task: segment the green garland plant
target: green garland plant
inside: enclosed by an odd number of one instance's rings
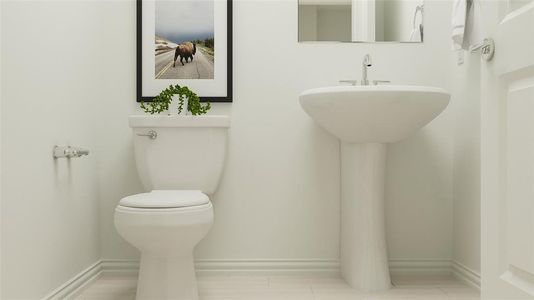
[[[173,96],[177,95],[179,103],[178,106],[178,114],[182,114],[184,102],[188,100],[187,110],[193,115],[202,115],[207,113],[211,109],[211,105],[209,102],[205,105],[201,105],[198,95],[185,86],[182,87],[178,85],[171,85],[160,93],[160,94],[153,98],[152,102],[141,102],[140,106],[147,114],[158,114],[169,109],[173,99]]]

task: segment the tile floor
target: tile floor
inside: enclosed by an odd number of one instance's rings
[[[303,276],[220,276],[202,276],[198,277],[200,300],[392,300],[396,299],[433,300],[471,300],[480,299],[479,292],[475,289],[452,277],[393,277],[394,286],[391,290],[372,293],[365,293],[352,289],[340,278],[333,277]],[[103,275],[78,295],[77,300],[135,300],[136,277],[132,276]]]

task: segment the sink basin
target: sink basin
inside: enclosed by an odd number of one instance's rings
[[[450,95],[441,88],[418,86],[400,86],[389,85],[385,86],[339,86],[311,89],[303,92],[300,96],[300,102],[305,112],[309,115],[323,128],[343,141],[354,143],[392,143],[402,140],[431,121],[445,109],[449,102]]]
[[[319,125],[341,140],[341,220],[340,249],[341,273],[346,282],[354,288],[365,291],[377,291],[389,289],[391,285],[388,262],[385,229],[384,190],[386,167],[386,145],[403,139],[428,123],[443,111],[449,103],[450,95],[442,89],[433,87],[413,86],[389,86],[341,86],[318,88],[305,91],[300,96],[301,106]]]

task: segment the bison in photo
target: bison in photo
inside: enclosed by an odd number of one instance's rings
[[[193,62],[193,57],[196,53],[196,44],[191,42],[186,42],[177,46],[175,50],[174,60],[173,67],[175,67],[178,56],[180,56],[180,62],[184,65],[183,59],[185,58],[186,62],[190,62],[188,61],[189,59]]]

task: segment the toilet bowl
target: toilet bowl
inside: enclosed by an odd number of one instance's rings
[[[164,299],[197,300],[198,296],[194,266],[193,251],[198,242],[207,234],[213,222],[213,210],[212,205],[208,197],[200,191],[178,190],[170,190],[160,191],[156,190],[148,193],[139,194],[123,198],[115,210],[115,227],[121,236],[141,252],[141,258],[136,299]]]
[[[140,268],[136,298],[144,300],[197,300],[198,296],[194,266],[193,249],[207,234],[213,222],[213,209],[208,195],[214,194],[223,170],[226,152],[227,134],[231,122],[228,116],[213,115],[193,116],[134,115],[129,117],[129,123],[133,133],[133,141],[137,171],[146,192],[122,198],[115,210],[115,226],[119,235],[141,252]]]

